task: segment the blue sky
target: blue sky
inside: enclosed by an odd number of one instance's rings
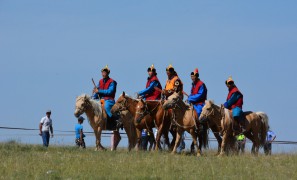
[[[64,130],[72,130],[76,121],[73,115],[74,109],[75,97],[83,93],[91,93],[93,87],[91,79],[99,80],[101,68],[108,64],[111,69],[111,75],[118,83],[117,97],[123,90],[132,95],[145,87],[147,73],[145,69],[153,63],[157,69],[159,78],[164,86],[166,78],[165,69],[168,64],[172,63],[185,85],[185,91],[190,92],[191,81],[189,74],[195,67],[199,68],[201,78],[206,84],[209,91],[208,98],[214,100],[218,104],[223,103],[227,95],[227,89],[224,84],[225,79],[232,75],[237,85],[244,94],[244,110],[263,111],[269,115],[271,127],[276,133],[279,140],[295,140],[296,113],[297,88],[295,76],[297,65],[297,1],[291,1],[211,1],[80,1],[66,0],[62,1],[12,0],[1,0],[0,5],[0,57],[1,101],[0,105],[1,115],[0,126],[36,128],[46,109],[52,109],[55,129]],[[15,135],[25,142],[36,143],[40,141],[39,137],[28,138]],[[6,140],[11,131],[0,130],[1,140]],[[57,136],[56,141],[68,143],[73,141],[72,137],[61,140]],[[90,145],[94,144],[93,136],[88,139]],[[86,131],[92,130],[88,124],[84,124]],[[16,134],[23,132],[12,132]]]

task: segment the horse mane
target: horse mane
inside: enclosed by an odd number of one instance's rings
[[[80,95],[77,99],[81,98],[85,98],[85,102],[86,101],[90,102],[90,104],[92,107],[95,115],[101,117],[102,113],[102,106],[100,100],[98,101],[91,99],[91,97],[90,96],[86,94],[84,94]]]

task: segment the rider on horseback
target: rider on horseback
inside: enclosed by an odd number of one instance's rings
[[[174,69],[174,67],[170,64],[166,69],[166,74],[167,72],[168,79],[166,83],[165,88],[162,92],[166,97],[166,99],[175,92],[183,92],[183,84],[179,77]]]
[[[156,69],[155,68],[153,64],[152,66],[147,69],[148,75],[149,77],[147,78],[146,89],[143,90],[137,93],[137,94],[146,100],[160,100],[161,98],[162,87],[160,82],[157,77]]]
[[[241,133],[245,131],[245,126],[244,128],[245,122],[243,115],[242,107],[243,105],[243,95],[239,90],[235,84],[231,76],[225,81],[226,86],[228,87],[229,91],[226,102],[224,103],[224,107],[230,110],[232,110],[232,115],[235,121],[239,124]]]
[[[104,107],[107,114],[107,117],[109,121],[115,120],[118,122],[118,126],[120,126],[121,125],[117,117],[113,116],[111,112],[111,109],[114,104],[115,104],[115,100],[114,100],[116,92],[117,82],[112,79],[109,77],[110,71],[110,70],[107,65],[101,70],[102,76],[103,78],[100,80],[96,88],[94,88],[93,92],[94,94],[92,98],[95,99],[99,99],[99,98],[104,101]]]
[[[195,72],[191,72],[192,86],[191,93],[188,98],[188,102],[192,104],[198,115],[198,120],[200,116],[200,115],[207,99],[207,88],[203,81],[201,81],[199,77],[199,72],[197,67],[194,71]],[[203,129],[203,126],[201,126],[200,129]],[[202,123],[203,124],[201,121],[200,124]]]
[[[191,73],[192,85],[191,94],[189,95],[188,100],[189,103],[193,104],[194,108],[196,111],[198,115],[198,119],[200,115],[205,104],[205,100],[207,100],[207,89],[205,83],[200,80],[199,75],[198,68],[197,68]]]

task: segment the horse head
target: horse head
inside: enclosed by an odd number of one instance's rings
[[[113,114],[121,112],[127,110],[128,106],[129,106],[128,103],[128,99],[129,97],[124,93],[126,92],[123,92],[114,105],[111,110],[112,115]]]
[[[177,105],[178,107],[178,103],[183,102],[181,96],[183,96],[179,93],[176,92],[174,93],[170,96],[168,98],[165,102],[162,107],[164,107],[162,108],[166,110],[170,109],[174,109]]]
[[[78,117],[85,112],[86,109],[89,103],[89,101],[90,97],[88,95],[84,94],[82,95],[81,95],[76,98],[76,102],[74,115],[77,117]]]
[[[146,102],[142,99],[139,101],[138,102],[136,108],[136,112],[135,117],[134,119],[137,124],[139,124],[142,119],[148,114],[149,114],[148,108]]]

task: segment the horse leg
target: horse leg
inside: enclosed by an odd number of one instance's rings
[[[256,146],[255,145],[254,137],[250,132],[248,133],[243,134],[247,137],[245,138],[247,138],[251,140],[253,144],[252,146],[251,153],[254,154],[255,154],[255,150]]]
[[[202,138],[199,134],[199,147],[197,141],[197,136],[194,129],[191,129],[190,132],[191,135],[193,140],[194,147],[196,147],[197,151],[197,157],[200,157],[201,156],[202,144]]]
[[[170,146],[169,150],[171,150],[172,151],[175,144],[176,138],[176,130],[170,129],[170,133],[171,133],[173,139],[172,140],[170,144]]]
[[[252,129],[252,133],[254,138],[253,144],[255,145],[254,155],[257,156],[258,156],[259,149],[260,145],[259,132],[256,128],[254,129]]]
[[[101,138],[102,128],[99,126],[97,129],[96,133],[95,131],[96,139],[96,148],[97,152],[99,150],[106,150],[106,148],[104,148],[101,144]]]
[[[114,135],[114,139],[113,142],[114,142],[113,146],[111,150],[114,151],[112,150],[116,150],[118,145],[121,140],[121,137],[119,132],[117,131],[113,131]]]
[[[178,146],[180,143],[181,138],[183,130],[178,129],[176,135],[176,139],[175,143],[172,153],[173,154],[177,153],[176,152],[176,150]]]
[[[136,131],[137,137],[137,143],[135,147],[136,151],[138,151],[140,147],[141,141],[141,129],[140,131],[137,127]]]
[[[223,136],[221,148],[221,151],[219,155],[217,156],[224,156],[226,152],[227,145],[228,141],[228,134],[226,131]]]
[[[214,126],[210,127],[214,135],[217,140],[218,144],[218,150],[216,155],[219,155],[221,150],[222,140],[221,136],[219,134],[219,129]]]

